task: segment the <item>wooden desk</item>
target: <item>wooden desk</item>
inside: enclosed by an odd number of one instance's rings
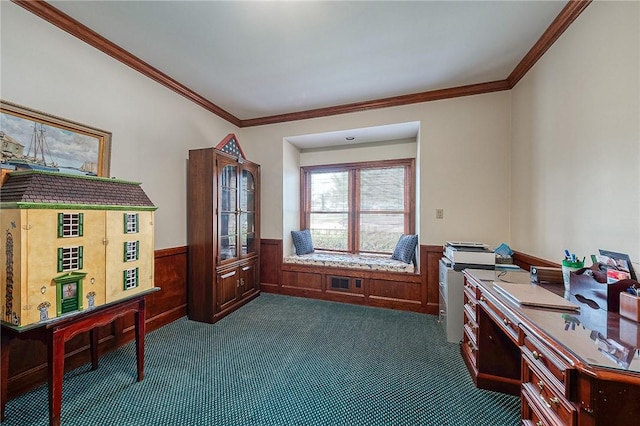
[[[55,426],[60,425],[60,420],[65,354],[65,342],[82,332],[90,331],[90,339],[92,370],[97,369],[99,356],[98,339],[98,327],[106,325],[118,318],[133,312],[135,319],[135,331],[137,366],[137,382],[144,379],[144,347],[146,310],[145,305],[145,298],[149,291],[134,297],[90,310],[84,311],[24,330],[2,323],[2,345],[0,389],[0,409],[1,421],[5,416],[5,406],[7,399],[7,387],[9,360],[12,342],[17,339],[24,340],[39,340],[47,344],[48,358],[48,379],[49,413],[50,425]]]
[[[464,333],[460,352],[477,387],[519,395],[522,401],[521,416],[523,425],[625,425],[635,423],[640,416],[640,324],[621,317],[616,313],[582,306],[580,312],[573,312],[528,308],[515,304],[493,288],[493,280],[484,277],[487,273],[466,269],[464,295]]]

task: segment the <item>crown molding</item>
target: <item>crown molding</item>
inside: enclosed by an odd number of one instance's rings
[[[515,86],[562,34],[584,10],[593,0],[570,0],[565,6],[543,34],[520,62],[514,69],[507,79],[512,89]]]
[[[11,1],[32,13],[155,81],[181,95],[239,128],[258,126],[372,110],[452,98],[468,96],[512,89],[593,0],[570,0],[535,44],[505,80],[496,81],[428,91],[417,93],[296,112],[275,115],[249,119],[239,119],[210,101],[92,30],[49,4],[42,0],[13,0]]]
[[[506,90],[511,88],[507,80],[501,80],[492,82],[482,83],[430,91],[366,101],[310,110],[251,119],[241,120],[241,127],[248,127],[329,116],[370,110],[375,109],[387,108],[425,102],[451,98],[468,96]]]

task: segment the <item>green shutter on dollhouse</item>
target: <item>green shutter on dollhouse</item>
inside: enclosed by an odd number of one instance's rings
[[[135,260],[139,260],[139,241],[136,241],[135,244]]]
[[[128,252],[127,248],[127,244],[126,240],[123,244],[123,262],[127,262],[127,252]]]
[[[137,213],[135,213],[135,232],[137,233],[139,230],[139,214]]]
[[[124,223],[123,229],[125,234],[129,233],[128,232],[128,215],[127,213],[123,213],[123,225]]]
[[[63,250],[62,248],[58,248],[57,251],[57,272],[63,272],[64,269],[63,264]]]
[[[78,269],[83,269],[83,246],[79,246],[78,249]]]
[[[64,214],[62,213],[58,213],[58,237],[60,238],[64,236]]]
[[[124,270],[123,273],[123,290],[127,290],[127,270]]]
[[[83,213],[79,213],[78,216],[78,236],[83,236]]]

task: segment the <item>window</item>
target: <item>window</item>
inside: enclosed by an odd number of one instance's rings
[[[127,262],[134,261],[138,259],[139,246],[139,242],[137,241],[126,241],[128,242],[124,242],[124,261]]]
[[[73,247],[68,247],[58,248],[58,266],[57,268],[58,272],[62,272],[71,271],[82,269],[83,265],[83,246],[75,246]]]
[[[138,224],[139,220],[138,215],[137,213],[124,213],[124,233],[128,234],[133,233],[137,233],[139,228]]]
[[[78,237],[83,235],[83,213],[58,213],[58,237]]]
[[[302,193],[301,198],[301,228],[310,228],[315,248],[329,250],[353,252],[392,253],[401,234],[414,234],[414,159],[306,167],[301,168]]]
[[[138,268],[131,268],[133,269],[124,270],[124,290],[129,290],[138,287]]]

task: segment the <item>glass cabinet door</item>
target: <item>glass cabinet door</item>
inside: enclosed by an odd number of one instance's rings
[[[256,252],[255,223],[256,219],[255,186],[255,179],[252,172],[243,168],[240,181],[240,225],[239,232],[240,238],[241,252],[242,256]]]
[[[237,167],[233,165],[227,165],[222,168],[219,187],[220,195],[220,207],[219,211],[220,217],[219,244],[219,251],[220,261],[227,259],[238,257],[237,242]]]

